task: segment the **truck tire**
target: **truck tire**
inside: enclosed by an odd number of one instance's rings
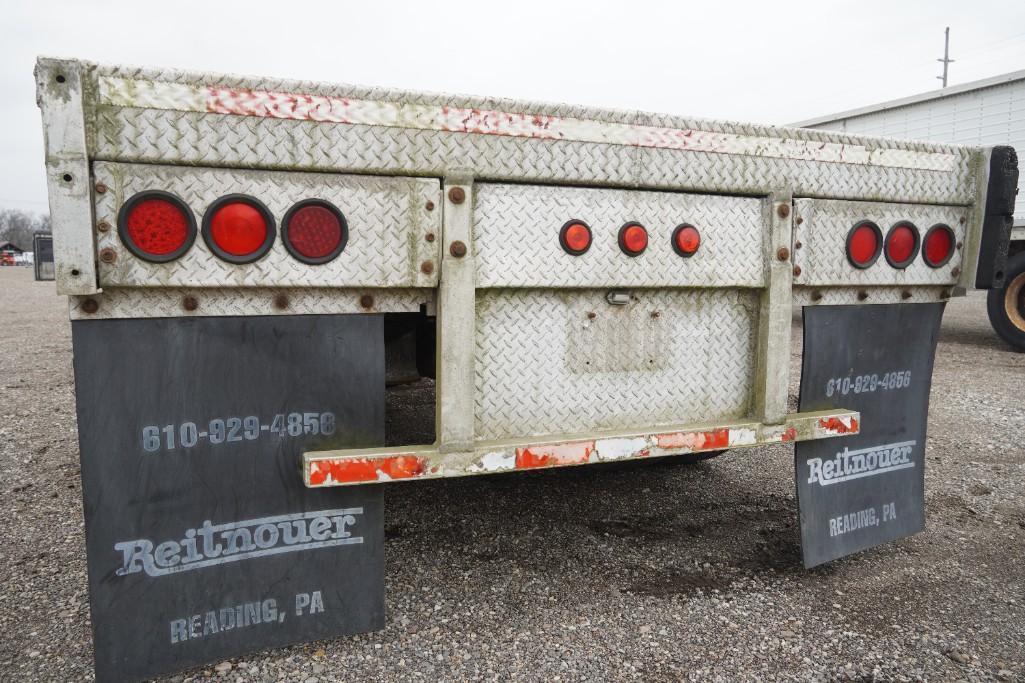
[[[988,294],[987,306],[989,318],[992,326],[999,336],[1017,351],[1025,353],[1025,251],[1021,251],[1008,258],[1004,287],[997,289],[991,289]]]

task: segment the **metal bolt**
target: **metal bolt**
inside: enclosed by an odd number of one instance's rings
[[[956,277],[955,278],[959,276],[961,271],[959,267],[954,267],[951,271],[951,272],[952,277]]]
[[[198,307],[199,303],[197,297],[192,295],[188,295],[182,298],[182,307],[187,311],[195,311]]]
[[[596,318],[596,313],[594,312],[588,312],[587,317],[589,318],[588,319],[592,320]]]
[[[816,290],[812,292],[811,297],[812,301],[820,301],[823,297],[822,293],[821,292]]]
[[[857,294],[857,298],[859,301],[863,301],[867,299],[869,295],[867,291],[863,290],[860,290]]]
[[[788,260],[790,256],[790,250],[786,247],[780,247],[777,251],[777,257],[779,261],[784,261]]]
[[[465,198],[465,191],[460,187],[456,186],[449,189],[448,193],[448,197],[450,201],[454,204],[460,204],[464,202]]]
[[[795,249],[799,249],[803,247],[803,243],[800,241],[796,241],[794,247],[795,245]]]
[[[428,200],[425,205],[425,209],[428,211],[432,211],[435,207],[433,201]]]
[[[912,293],[908,290],[903,290],[901,293],[901,298],[905,300],[910,298],[912,297]]]
[[[961,224],[965,224],[966,220],[967,219],[963,216],[959,218]]]
[[[91,298],[87,298],[81,302],[80,306],[80,310],[87,314],[93,314],[97,312],[99,307],[98,303],[95,299]]]
[[[800,225],[801,224],[804,222],[803,219],[803,217],[800,217],[796,218],[796,224]]]
[[[276,309],[280,310],[284,310],[288,308],[290,303],[287,295],[283,294],[277,294],[273,300],[273,304]]]
[[[453,257],[460,258],[464,257],[467,252],[467,248],[464,242],[457,240],[452,242],[450,246],[450,253]]]
[[[104,194],[108,189],[106,185],[102,182],[97,182],[95,185],[95,192],[98,194]]]
[[[778,216],[782,219],[787,218],[790,214],[790,208],[789,204],[780,204],[777,209]]]
[[[964,249],[963,248],[963,242],[957,242],[956,246],[958,250]]]
[[[360,297],[360,306],[365,309],[369,309],[373,308],[374,304],[374,297],[368,294],[365,294]]]
[[[115,262],[117,257],[114,250],[110,248],[105,248],[100,251],[100,260],[104,263],[111,264]]]
[[[801,267],[796,265],[793,268],[793,273],[794,277],[798,277],[801,275],[802,271]]]
[[[428,275],[433,274],[434,266],[432,261],[424,261],[421,265],[420,269],[422,273]]]
[[[434,242],[436,238],[434,233],[432,232],[428,232],[425,236],[426,241],[430,243]]]
[[[97,225],[97,230],[101,232],[106,232],[110,230],[110,225],[106,220],[100,220]]]

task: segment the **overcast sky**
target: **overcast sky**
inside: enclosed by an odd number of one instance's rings
[[[99,62],[160,66],[552,101],[769,123],[786,123],[934,89],[940,85],[943,27],[951,25],[951,85],[1025,68],[1025,4],[1022,0],[801,2],[573,2],[404,2],[224,1],[0,0],[0,207],[47,210],[39,114],[34,101],[33,65],[37,54],[81,58]]]

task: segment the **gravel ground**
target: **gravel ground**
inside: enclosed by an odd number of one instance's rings
[[[926,532],[807,572],[801,567],[790,447],[776,446],[744,450],[692,467],[591,468],[399,485],[387,490],[387,628],[381,632],[254,654],[164,680],[284,681],[512,679],[684,679],[1025,680],[1025,405],[1025,355],[1008,351],[989,329],[982,294],[949,304],[936,363],[928,441]],[[1,268],[0,275],[4,320],[0,332],[0,513],[5,529],[0,558],[0,680],[90,680],[92,661],[69,329],[64,302],[49,283],[32,283],[29,269]],[[429,384],[393,389],[389,406],[421,405],[430,395]]]

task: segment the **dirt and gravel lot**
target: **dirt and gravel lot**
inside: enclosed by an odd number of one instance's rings
[[[525,680],[686,679],[1025,680],[1025,356],[1005,349],[988,327],[982,294],[950,302],[943,326],[933,387],[927,457],[927,530],[919,535],[806,572],[800,563],[790,446],[751,449],[693,467],[592,468],[400,485],[387,489],[387,628],[381,632],[254,654],[165,680],[286,681],[519,679]],[[0,679],[13,681],[90,680],[92,663],[69,328],[64,300],[55,296],[52,283],[34,283],[28,269],[2,268],[0,274],[1,311],[0,409]],[[393,390],[392,405],[417,404],[429,392],[417,386]]]

